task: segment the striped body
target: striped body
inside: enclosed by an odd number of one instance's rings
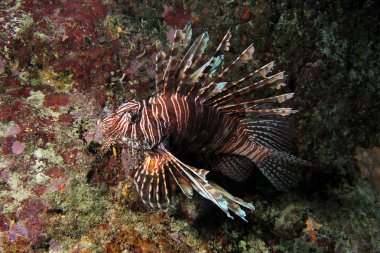
[[[137,142],[132,148],[147,149],[151,149],[159,144],[166,138],[173,137],[173,146],[186,146],[186,153],[200,154],[206,156],[209,154],[233,154],[247,157],[257,164],[266,153],[266,149],[255,142],[243,123],[237,118],[225,113],[221,112],[217,108],[177,93],[169,96],[152,97],[148,101],[144,100],[136,103],[136,107],[139,112],[140,124],[131,125],[123,123],[127,121],[128,114],[124,113],[126,109],[122,106],[117,110],[115,115],[119,120],[118,124],[113,124],[115,120],[111,117],[104,121],[105,125],[109,122],[115,126],[114,131],[119,134],[116,143],[128,147]]]
[[[308,163],[285,152],[289,147],[289,126],[283,117],[296,112],[290,108],[274,108],[270,105],[281,103],[291,98],[293,93],[252,100],[249,96],[258,89],[269,88],[279,89],[284,86],[284,71],[267,77],[274,66],[273,61],[236,81],[224,81],[225,76],[240,62],[246,62],[252,58],[253,46],[251,45],[227,67],[220,69],[223,58],[222,52],[229,49],[230,31],[226,34],[212,57],[208,59],[202,56],[209,38],[207,32],[201,35],[186,49],[191,37],[191,30],[188,25],[184,31],[177,30],[168,58],[162,51],[157,55],[156,74],[156,95],[148,99],[140,101],[130,100],[120,106],[115,112],[98,122],[98,127],[107,140],[104,144],[105,149],[113,143],[128,148],[135,148],[145,151],[145,160],[135,173],[135,183],[144,203],[155,208],[166,208],[178,188],[188,197],[192,196],[194,190],[207,199],[213,202],[230,217],[229,210],[245,220],[246,213],[240,207],[253,209],[253,205],[231,195],[219,186],[205,178],[208,171],[203,168],[196,168],[180,160],[177,155],[195,154],[207,162],[208,168],[216,173],[221,173],[237,181],[245,180],[256,165],[278,190],[286,190],[295,184],[300,178],[299,166]],[[257,81],[244,84],[253,79]]]
[[[183,152],[198,154],[206,156],[209,154],[221,154],[228,153],[248,157],[257,163],[260,160],[265,149],[259,146],[250,138],[250,134],[246,130],[244,124],[237,118],[225,113],[219,111],[218,108],[201,102],[190,97],[176,93],[170,96],[163,96],[150,98],[149,102],[151,105],[151,113],[155,119],[154,122],[163,122],[168,128],[166,129],[167,137],[172,136],[173,141],[171,145],[177,147],[187,147]],[[162,129],[162,124],[156,129]],[[153,131],[153,135],[159,132]]]

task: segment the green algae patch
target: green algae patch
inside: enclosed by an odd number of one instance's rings
[[[9,190],[7,191],[0,190],[0,200],[4,200],[10,198],[14,199],[16,201],[9,203],[5,203],[3,207],[2,208],[2,213],[11,213],[15,211],[20,207],[19,203],[20,203],[28,198],[31,194],[29,191],[22,186],[23,182],[22,181],[22,176],[21,176],[17,173],[13,173],[7,183]],[[0,162],[2,162],[1,159]]]
[[[38,107],[42,107],[44,102],[45,94],[41,91],[32,91],[30,95],[27,99],[27,101],[31,103],[35,106]]]
[[[25,32],[33,26],[34,22],[32,15],[28,14],[22,14],[21,18],[17,19],[15,19],[15,23],[17,24],[13,29],[13,30],[17,36],[21,38],[23,33]]]
[[[105,222],[104,215],[107,209],[107,202],[100,189],[96,187],[92,187],[81,179],[73,178],[68,186],[64,190],[52,193],[48,196],[51,208],[50,210],[48,232],[56,236],[61,237],[80,238],[85,232]]]
[[[39,73],[39,80],[40,78],[42,84],[54,87],[56,91],[65,91],[70,90],[73,86],[73,82],[72,80],[73,74],[69,72],[59,72],[59,73],[49,70],[41,70]]]
[[[63,165],[63,158],[59,155],[57,154],[55,149],[53,146],[49,145],[48,144],[46,149],[38,148],[34,151],[34,155],[37,161],[47,161],[50,165],[54,164],[59,165]]]
[[[38,109],[39,109],[39,115],[40,115],[46,118],[51,117],[52,117],[57,120],[59,116],[63,113],[67,113],[68,109],[68,105],[58,105],[60,104],[54,105],[54,106],[59,108],[56,110],[52,110],[52,108],[45,105],[49,105],[49,98],[51,101],[51,96],[49,95],[44,94],[42,91],[38,90],[39,91],[32,91],[30,95],[26,100],[28,102],[34,107]],[[60,93],[60,96],[63,98],[70,95],[64,93]],[[59,97],[56,102],[59,103]]]
[[[293,238],[297,236],[304,227],[305,223],[304,222],[303,212],[305,212],[304,208],[302,206],[298,206],[294,204],[290,204],[284,208],[279,214],[279,217],[275,220],[274,227],[274,232],[284,238]]]
[[[38,184],[44,184],[48,182],[49,178],[44,173],[49,166],[55,165],[64,166],[64,161],[62,157],[56,153],[56,150],[51,145],[47,145],[47,149],[37,148],[33,153],[35,159],[35,163],[32,167],[34,171],[31,181]],[[27,151],[25,156],[27,156]]]

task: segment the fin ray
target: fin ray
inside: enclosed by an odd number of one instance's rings
[[[302,174],[301,168],[305,166],[310,166],[310,163],[301,159],[283,152],[277,151],[273,151],[265,157],[262,160],[258,165],[259,169],[276,188],[281,191],[287,191],[296,186],[301,178]]]
[[[164,94],[170,91],[172,91],[176,88],[175,75],[177,68],[184,50],[183,50],[187,45],[191,38],[192,32],[190,24],[187,24],[183,30],[177,29],[175,32],[168,59],[167,64],[162,76],[163,84],[163,92]]]
[[[240,182],[246,180],[249,176],[251,172],[255,165],[250,159],[241,156],[235,155],[223,154],[212,157],[211,165],[213,169],[219,171],[233,180]]]
[[[240,205],[253,210],[253,205],[231,195],[222,188],[213,183],[209,183],[206,178],[208,171],[201,169],[194,168],[183,163],[174,156],[162,145],[148,152],[143,164],[137,171],[135,175],[135,184],[144,203],[154,208],[164,208],[170,201],[173,191],[167,187],[169,173],[173,180],[186,196],[191,198],[194,190],[207,199],[211,201],[224,211],[228,217],[232,217],[229,212],[229,210],[233,212],[245,220],[246,213],[240,207]]]
[[[204,98],[212,89],[213,91],[214,86],[223,79],[223,77],[236,67],[239,61],[246,62],[251,59],[252,59],[252,54],[254,53],[254,49],[253,44],[251,44],[228,66],[222,70],[222,72],[212,81],[204,88],[199,96],[200,98]]]

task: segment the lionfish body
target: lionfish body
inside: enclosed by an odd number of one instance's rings
[[[281,117],[296,112],[290,108],[276,108],[268,107],[276,103],[281,103],[292,97],[292,93],[254,100],[248,97],[258,89],[269,87],[278,89],[285,85],[283,72],[266,77],[275,64],[272,62],[236,81],[225,81],[224,77],[240,62],[245,62],[252,58],[253,48],[251,44],[234,62],[220,70],[223,59],[223,52],[229,49],[230,31],[225,35],[213,56],[205,60],[203,54],[208,41],[208,34],[204,33],[189,46],[192,31],[189,25],[182,31],[177,29],[169,55],[161,52],[157,55],[156,72],[156,95],[144,101],[128,101],[120,106],[113,114],[98,122],[99,129],[107,139],[107,143],[113,143],[144,150],[145,159],[142,165],[136,171],[134,178],[136,187],[144,203],[154,208],[164,208],[171,203],[172,197],[178,188],[188,197],[192,196],[194,190],[207,199],[213,202],[229,216],[231,211],[243,219],[247,216],[241,208],[254,209],[253,205],[233,196],[216,184],[206,179],[207,170],[186,164],[176,154],[194,154],[208,162],[211,170],[222,173],[235,181],[244,181],[256,165],[277,189],[286,190],[294,185],[300,178],[299,166],[308,163],[287,153],[288,145],[288,125]]]

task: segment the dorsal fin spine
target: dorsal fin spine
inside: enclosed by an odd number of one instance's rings
[[[179,83],[177,87],[177,92],[180,92],[184,82],[187,75],[187,71],[193,66],[193,61],[194,57],[198,54],[200,49],[202,48],[202,44],[205,40],[206,37],[206,44],[208,40],[208,35],[207,33],[203,33],[191,46],[189,50],[188,50],[183,58],[180,63],[175,75],[177,76],[178,74],[179,82]]]
[[[219,97],[226,95],[234,88],[238,86],[245,81],[247,81],[253,78],[253,77],[262,76],[263,78],[267,78],[266,76],[272,69],[275,63],[274,61],[271,62],[254,71],[242,78],[234,82],[230,83],[228,83],[224,89],[219,92],[215,94],[211,95],[208,96],[207,101],[211,101],[215,100]]]
[[[164,63],[166,58],[166,54],[164,52],[160,51],[156,56],[156,94],[160,94],[162,90],[163,87],[162,86],[164,82],[163,78],[164,72]]]
[[[231,36],[232,36],[230,29],[229,29],[218,46],[213,56],[209,59],[210,64],[213,63],[216,57],[217,57],[220,55],[221,55],[222,50],[227,51],[229,50]],[[210,85],[206,87],[202,89],[202,90],[198,95],[196,99],[202,99],[208,92],[210,88],[211,90],[211,85]],[[209,72],[211,69],[210,65],[205,69],[205,70],[203,74],[200,76],[199,81],[201,82],[207,77]]]
[[[177,63],[177,59],[178,49],[181,35],[180,37],[181,30],[176,30],[174,36],[174,40],[171,47],[169,60],[167,65],[163,76],[164,84],[164,93],[167,93],[168,91],[169,86],[170,82],[173,77],[173,72],[175,71]]]
[[[234,69],[237,63],[243,59],[247,59],[247,60],[252,58],[252,53],[253,55],[254,49],[253,44],[250,44],[235,60],[218,75],[214,80],[210,82],[202,92],[200,95],[203,99],[202,101],[208,100],[204,98],[210,92],[211,92],[216,84],[217,83],[221,81],[223,77],[233,69]],[[248,54],[249,56],[246,55]]]
[[[284,86],[286,86],[287,85],[283,82],[285,77],[284,72],[280,72],[276,74],[269,77],[265,79],[254,83],[240,89],[232,93],[228,94],[210,102],[214,105],[220,105],[225,104],[230,101],[234,99],[239,98],[257,89],[267,86],[276,85],[275,89],[276,88],[279,89]]]

